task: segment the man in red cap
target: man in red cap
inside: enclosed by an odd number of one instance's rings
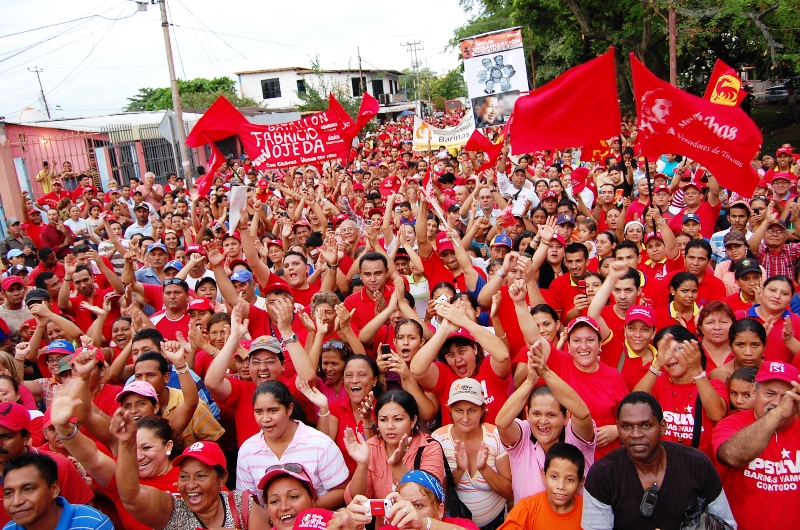
[[[39,198],[36,202],[46,210],[53,209],[58,209],[58,205],[63,199],[71,197],[68,191],[63,190],[62,180],[56,178],[53,182],[51,192],[46,194]]]
[[[788,202],[796,196],[795,194],[791,193],[792,182],[797,180],[797,178],[793,173],[784,171],[777,171],[772,173],[770,185],[774,193],[773,199],[780,204],[782,208],[785,208]]]
[[[753,530],[767,528],[787,528],[787,522],[800,520],[800,506],[798,490],[800,479],[800,371],[792,365],[777,361],[764,361],[760,367],[755,379],[755,409],[740,412],[721,420],[713,431],[712,444],[717,457],[719,473],[739,530]]]
[[[707,199],[704,199],[702,190],[703,184],[696,180],[692,180],[682,187],[684,200],[687,207],[678,212],[669,224],[674,234],[680,232],[684,214],[693,213],[699,215],[702,235],[705,239],[710,239],[715,231],[716,224],[721,210],[720,193],[720,185],[712,175],[708,175],[707,185],[708,189]]]
[[[21,227],[25,230],[25,234],[32,240],[37,248],[42,248],[43,246],[41,242],[41,232],[45,229],[46,225],[43,223],[42,212],[36,208],[32,208],[27,211],[23,210],[23,223]],[[23,205],[27,199],[28,191],[23,191],[22,195]]]
[[[0,403],[0,464],[4,464],[13,458],[28,453],[38,454],[38,450],[28,445],[31,435],[31,416],[29,411],[23,406],[16,403]],[[72,504],[86,504],[92,501],[94,495],[71,461],[62,455],[56,453],[44,452],[54,460],[58,467],[58,480],[61,486],[61,495]],[[5,524],[11,520],[4,506],[0,511],[0,524]],[[0,496],[4,500],[4,491],[0,489]]]

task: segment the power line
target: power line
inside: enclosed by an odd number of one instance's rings
[[[40,73],[44,71],[34,66],[33,69],[27,69],[36,75],[39,83],[42,98],[46,111],[48,118],[51,118],[51,116],[49,108],[41,82]]]
[[[88,19],[95,18],[101,18],[107,20],[115,20],[101,15],[96,14],[82,17],[62,22],[60,22],[43,26],[5,35],[0,36],[0,39],[4,38],[23,34],[44,29],[57,26]]]
[[[175,41],[176,48],[179,58],[183,75],[184,80],[188,79],[187,78],[184,65],[177,38],[177,32],[173,32],[175,35],[174,39]],[[167,9],[169,14],[170,19],[175,20],[171,12],[171,9],[169,5],[167,5]]]

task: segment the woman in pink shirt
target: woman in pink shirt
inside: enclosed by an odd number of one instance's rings
[[[415,468],[417,453],[421,451],[419,462],[419,469],[429,472],[438,479],[440,483],[444,483],[444,458],[441,446],[420,432],[418,425],[419,417],[418,405],[411,394],[402,390],[394,390],[382,394],[376,402],[375,411],[379,436],[374,436],[365,442],[362,437],[357,438],[352,429],[345,430],[345,443],[349,454],[357,462],[357,467],[350,482],[345,490],[345,502],[349,503],[355,495],[361,494],[369,498],[385,498],[394,488],[406,472]]]

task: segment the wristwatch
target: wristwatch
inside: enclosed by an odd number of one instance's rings
[[[299,341],[298,334],[294,333],[288,337],[284,339],[282,338],[280,341],[282,348],[286,348],[287,345],[291,343],[297,342]]]

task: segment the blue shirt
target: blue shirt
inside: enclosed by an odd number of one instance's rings
[[[55,499],[56,504],[63,509],[55,530],[114,530],[114,525],[108,517],[94,508],[86,505],[72,505],[64,498],[60,496]],[[26,528],[12,521],[3,526],[3,530],[22,529]]]

